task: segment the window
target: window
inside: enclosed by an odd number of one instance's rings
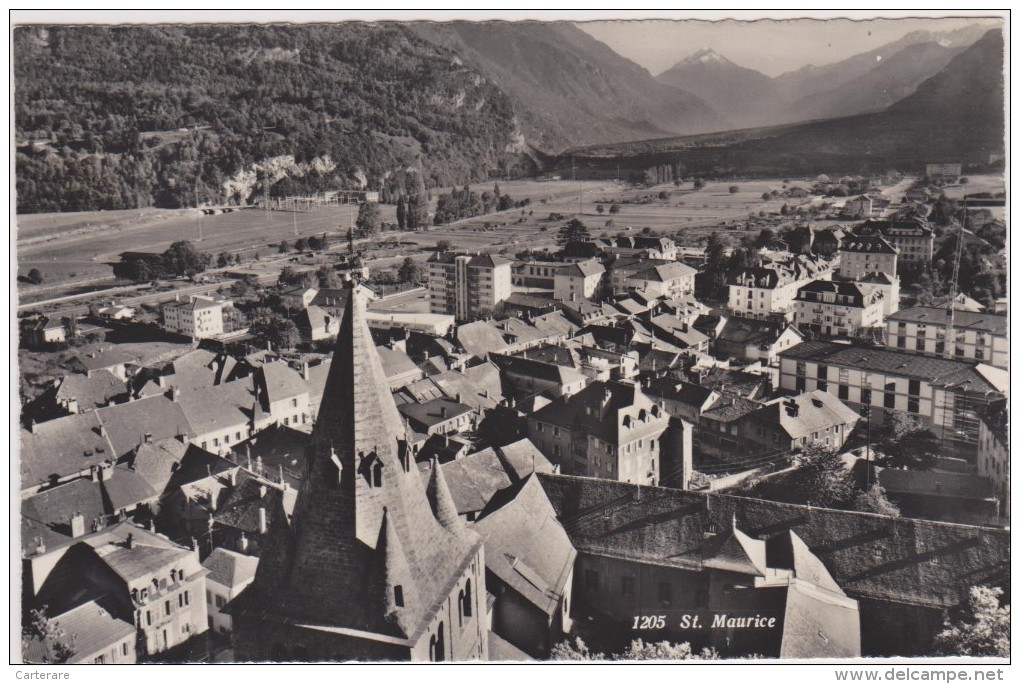
[[[796,361],[796,372],[797,376],[801,377],[805,376],[806,372],[806,365],[804,361]]]
[[[908,397],[907,406],[907,412],[911,414],[919,414],[919,397]]]
[[[817,382],[817,390],[825,392],[827,391],[827,382],[820,380],[818,381]]]
[[[213,441],[213,446],[218,446],[219,444],[219,438],[214,438]]]
[[[213,602],[213,596],[211,591],[207,590],[206,592],[207,596],[207,604],[212,604]]]
[[[555,427],[554,425],[553,432],[554,437],[558,437],[559,435],[559,427]]]
[[[218,594],[215,597],[215,604],[216,608],[222,608],[226,603],[225,597]]]
[[[124,642],[121,649],[122,655],[126,656],[129,655],[129,644],[126,642]]]
[[[847,384],[849,383],[849,370],[846,368],[840,368],[838,374],[840,383]]]
[[[920,393],[920,380],[909,380],[908,387],[908,394],[912,396],[918,396]]]
[[[179,608],[183,608],[185,604],[184,603],[184,595],[183,593],[178,595],[178,606]]]
[[[298,402],[297,398],[293,398],[291,401],[291,405],[292,407],[296,407],[298,406]]]
[[[147,627],[152,625],[152,620],[151,611],[147,609],[146,614],[146,623]]]
[[[465,586],[463,604],[463,612],[464,616],[470,617],[473,615],[472,608],[472,593],[471,580],[468,579]]]
[[[184,605],[189,607],[190,603],[190,595],[189,591],[185,591],[183,595],[184,599]]]
[[[165,601],[165,611],[166,615],[171,615],[172,613],[172,603],[169,599]]]
[[[816,377],[820,380],[827,380],[828,372],[828,367],[825,365],[819,365],[817,368],[817,372]]]
[[[634,597],[634,578],[629,576],[623,576],[621,579],[621,592],[624,597]]]

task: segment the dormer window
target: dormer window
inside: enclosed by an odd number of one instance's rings
[[[393,589],[394,595],[394,604],[398,607],[404,607],[404,597],[403,592],[402,585],[395,585]]]

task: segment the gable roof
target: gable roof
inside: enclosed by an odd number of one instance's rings
[[[44,641],[37,638],[26,639],[22,655],[26,663],[41,663],[48,660],[52,662],[55,639],[52,635],[58,630],[72,639],[74,654],[67,663],[76,663],[99,652],[103,652],[134,635],[136,630],[133,622],[111,612],[94,600],[82,604],[59,615],[51,616],[53,631],[50,637]]]
[[[750,538],[733,525],[728,535],[722,535],[714,540],[705,551],[705,556],[702,563],[704,567],[742,574],[765,576],[767,571],[766,546],[764,541]]]
[[[101,405],[106,405],[112,400],[127,394],[127,385],[107,369],[101,369],[87,376],[79,374],[69,374],[60,379],[60,383],[56,389],[55,400],[59,403],[71,400],[77,400],[79,412],[86,411]]]
[[[207,579],[229,588],[235,588],[253,580],[258,564],[258,558],[246,555],[217,546],[212,552],[201,564],[209,571]]]
[[[21,488],[27,488],[48,482],[53,475],[60,478],[87,470],[92,466],[114,459],[122,453],[116,449],[110,432],[103,433],[99,412],[88,412],[59,418],[34,425],[32,431],[21,429],[20,434],[20,460]]]
[[[775,399],[748,416],[748,419],[771,426],[778,426],[792,439],[799,439],[821,430],[837,425],[853,425],[861,417],[831,393],[817,390],[793,397]],[[789,407],[796,406],[796,415],[792,415]]]
[[[547,616],[556,614],[577,554],[565,531],[556,518],[556,514],[536,476],[529,476],[519,487],[512,499],[500,507],[488,512],[470,527],[483,539],[486,551],[486,568],[530,603],[542,610]]]
[[[190,437],[194,435],[189,419],[182,409],[182,405],[162,395],[150,397],[98,409],[95,412],[105,426],[115,454],[119,457],[128,453],[144,442],[146,434],[150,434],[153,441],[184,435]]]
[[[1008,317],[1000,314],[984,313],[961,310],[956,310],[954,314],[954,325],[957,330],[972,330],[1002,336],[1007,335]],[[899,310],[887,316],[886,321],[901,322],[899,321],[939,326],[948,326],[948,317],[945,308],[941,307],[919,305]]]

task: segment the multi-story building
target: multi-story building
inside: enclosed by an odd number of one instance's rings
[[[512,284],[517,287],[528,289],[553,290],[555,275],[571,264],[566,262],[556,261],[522,261],[512,264]]]
[[[230,303],[200,295],[192,295],[188,302],[176,302],[165,305],[162,309],[163,323],[164,329],[172,333],[188,336],[194,339],[201,339],[214,337],[224,334],[223,309]]]
[[[998,516],[1008,524],[1010,517],[1010,473],[1009,450],[1009,418],[1005,400],[993,402],[980,416],[977,459],[977,475],[988,478],[992,483],[993,491],[998,503]]]
[[[575,301],[580,298],[591,300],[597,299],[601,293],[605,270],[602,264],[594,260],[566,264],[557,271],[554,277],[554,298],[563,301]]]
[[[837,397],[860,415],[870,412],[870,422],[879,426],[893,412],[904,413],[922,421],[931,428],[941,442],[944,454],[955,454],[973,461],[976,455],[979,433],[979,413],[992,402],[1002,397],[1006,387],[1003,370],[966,361],[944,359],[874,347],[815,341],[803,343],[780,354],[779,389],[800,394],[816,390],[836,393]]]
[[[865,194],[860,196],[848,199],[845,204],[842,213],[845,216],[849,218],[867,218],[872,215],[873,207],[873,200]]]
[[[881,326],[884,318],[883,297],[881,292],[875,291],[865,294],[855,283],[818,280],[803,286],[798,290],[795,305],[794,324],[802,330],[808,330],[825,335],[838,336],[854,335],[862,331]]]
[[[792,312],[799,288],[814,280],[828,280],[832,278],[832,270],[828,263],[800,256],[791,261],[783,263],[772,263],[762,267],[738,269],[730,273],[728,285],[728,308],[736,315],[754,318],[766,318],[777,314],[787,315]]]
[[[790,451],[814,445],[835,449],[841,448],[854,429],[860,417],[831,393],[816,390],[793,397],[779,398],[767,402],[763,407],[744,416],[738,423],[738,432],[746,444],[751,445],[750,453],[760,453],[770,449]]]
[[[952,351],[952,358],[977,361],[1001,368],[1008,368],[1009,358],[1009,343],[1007,335],[1007,317],[1003,315],[956,310],[954,314],[955,339]],[[930,355],[944,356],[946,352],[946,335],[948,324],[948,312],[943,308],[924,306],[917,306],[899,311],[886,318],[886,344],[888,348]]]
[[[34,603],[57,615],[99,604],[104,610],[86,611],[90,620],[76,625],[82,640],[88,642],[88,657],[95,663],[134,662],[140,656],[151,656],[175,647],[207,629],[205,569],[200,564],[198,550],[181,546],[129,522],[121,522],[85,535],[83,522],[72,519],[73,539],[60,547],[40,550],[27,560],[24,581]],[[114,628],[113,621],[127,623],[131,634]]]
[[[925,165],[925,176],[931,179],[954,181],[960,177],[962,172],[962,166],[958,163],[930,163]]]
[[[219,610],[241,593],[254,579],[258,563],[258,558],[217,546],[201,565],[209,572],[206,578],[206,593],[209,627],[219,634],[228,635],[232,632],[231,618]]]
[[[492,309],[512,294],[512,262],[501,257],[489,255],[471,255],[447,253],[436,254],[428,261],[428,281],[430,313],[452,314],[459,320],[467,320],[480,313]]]
[[[847,279],[856,281],[871,274],[882,273],[895,277],[896,272],[898,250],[880,235],[874,234],[862,236],[848,235],[840,241],[839,252],[840,261],[838,269],[838,273]]]
[[[931,262],[934,252],[934,234],[925,221],[915,218],[902,220],[892,219],[872,219],[851,228],[850,231],[854,236],[881,235],[887,242],[898,250],[898,265],[925,265]]]
[[[644,484],[657,484],[663,476],[663,459],[675,461],[674,455],[666,454],[663,447],[664,435],[670,427],[670,416],[634,383],[596,381],[570,397],[562,397],[533,413],[528,420],[528,436],[546,457],[564,473]]]

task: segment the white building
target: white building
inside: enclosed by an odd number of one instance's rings
[[[224,635],[229,635],[232,631],[231,617],[221,612],[221,608],[238,595],[253,581],[258,564],[258,558],[222,548],[215,548],[201,565],[209,572],[206,576],[206,597],[209,629]]]
[[[554,277],[554,298],[563,301],[574,301],[578,298],[591,300],[597,298],[601,291],[605,270],[601,263],[594,260],[590,260],[566,265],[558,270]]]
[[[187,336],[196,339],[212,338],[224,334],[223,310],[226,306],[230,306],[230,302],[212,297],[201,295],[191,295],[189,302],[176,302],[165,305],[162,310],[163,318],[163,328],[169,332]]]
[[[877,291],[866,294],[855,283],[842,281],[828,281],[818,280],[803,286],[798,290],[795,306],[794,323],[802,330],[809,330],[825,335],[842,336],[853,335],[861,331],[882,326],[884,318],[883,295]]]
[[[1003,315],[956,310],[954,315],[955,343],[952,353],[953,358],[977,361],[1001,368],[1008,368],[1009,352],[1007,317]],[[889,348],[930,355],[944,355],[948,322],[947,310],[940,307],[916,306],[895,313],[886,319],[886,344]]]
[[[499,256],[485,255],[460,255],[447,253],[434,255],[428,262],[428,281],[430,312],[440,314],[452,314],[459,320],[468,320],[479,313],[492,309],[512,294],[512,262]]]

